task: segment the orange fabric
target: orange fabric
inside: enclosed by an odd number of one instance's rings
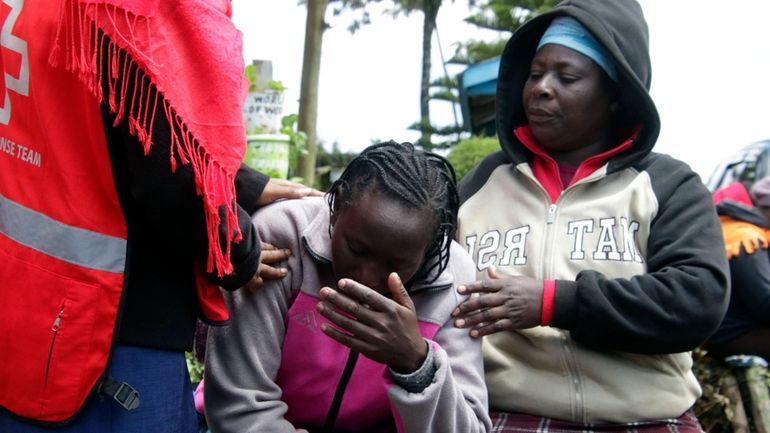
[[[240,240],[235,198],[234,178],[244,154],[246,142],[242,106],[246,89],[243,67],[241,35],[230,20],[231,6],[229,0],[64,0],[51,62],[76,73],[95,95],[109,102],[110,108],[117,116],[116,123],[126,117],[132,130],[148,152],[153,143],[152,130],[153,121],[158,110],[164,110],[172,126],[170,167],[174,171],[177,163],[190,164],[194,172],[198,192],[203,198],[206,215],[209,246],[207,270],[220,276],[232,272],[229,243]],[[105,71],[97,66],[98,54],[106,45],[110,54]],[[224,209],[224,222],[226,226],[226,242],[220,243],[220,209]],[[132,77],[139,83],[132,94],[127,94],[124,77]],[[105,73],[109,79],[109,92],[105,96],[99,83]],[[148,86],[156,88],[161,98],[153,98]]]
[[[720,222],[722,227],[725,246],[728,260],[738,255],[742,249],[749,254],[753,254],[759,247],[768,248],[770,236],[770,230],[762,228],[750,223],[733,219],[727,216],[720,216]]]

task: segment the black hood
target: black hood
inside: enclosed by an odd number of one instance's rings
[[[514,137],[513,129],[527,123],[522,100],[522,93],[539,40],[550,23],[556,16],[569,16],[580,22],[605,48],[614,61],[618,72],[622,101],[635,120],[642,128],[631,150],[624,152],[612,161],[610,171],[621,168],[641,159],[652,150],[660,130],[660,119],[656,108],[649,94],[651,75],[648,28],[640,6],[635,0],[565,0],[550,10],[533,18],[517,30],[507,44],[501,58],[496,97],[496,112],[498,123],[498,134],[504,152],[516,163],[528,160],[531,153]]]
[[[770,229],[770,222],[761,214],[756,209],[739,202],[730,200],[724,200],[717,204],[717,213],[721,216],[727,216],[735,220],[747,222],[763,228]]]

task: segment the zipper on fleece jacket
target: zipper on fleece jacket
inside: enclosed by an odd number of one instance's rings
[[[557,204],[553,203],[549,205],[546,222],[548,224],[552,224],[555,222],[555,218],[557,209]]]
[[[569,338],[567,331],[559,330],[561,335],[560,342],[561,351],[565,361],[565,368],[571,391],[571,404],[570,411],[574,419],[585,421],[585,405],[580,371],[573,344]],[[559,249],[555,244],[557,242],[556,229],[554,225],[559,207],[563,207],[568,197],[574,190],[576,183],[561,192],[555,203],[549,203],[546,222],[544,229],[543,251],[539,271],[541,279],[554,279],[552,264],[554,260],[553,253]]]
[[[355,351],[350,350],[342,375],[339,381],[331,404],[324,423],[323,430],[325,432],[334,432],[334,425],[339,412],[346,388],[349,382],[356,364],[359,353]]]

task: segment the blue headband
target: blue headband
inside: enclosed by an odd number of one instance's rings
[[[588,57],[597,63],[610,77],[614,81],[618,81],[616,69],[612,60],[606,49],[574,18],[561,16],[553,19],[551,23],[541,38],[536,50],[539,50],[544,44],[557,44],[574,50]]]

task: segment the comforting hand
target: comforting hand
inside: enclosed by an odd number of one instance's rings
[[[324,194],[320,191],[288,180],[271,178],[268,182],[257,201],[257,205],[262,206],[273,202],[280,199],[292,199],[310,196],[319,196]]]
[[[461,304],[453,311],[452,315],[455,319],[455,326],[459,328],[471,328],[470,335],[474,337],[480,337],[502,331],[529,328],[540,325],[542,301],[543,282],[529,277],[502,277],[496,273],[494,267],[489,267],[488,271],[489,279],[478,281],[458,287],[458,292],[462,294],[477,294]]]
[[[318,311],[340,329],[324,324],[321,328],[324,333],[335,340],[373,360],[387,365],[395,371],[404,374],[416,371],[426,359],[428,349],[419,329],[414,305],[396,272],[388,276],[388,286],[393,299],[387,298],[374,290],[353,280],[343,279],[338,282],[338,291],[328,287],[323,287],[320,292],[322,301],[317,305]]]
[[[247,289],[255,290],[261,288],[265,280],[283,278],[287,273],[287,268],[274,267],[270,265],[281,262],[287,259],[291,254],[290,250],[286,249],[280,249],[268,243],[262,242],[261,245],[260,261],[257,272],[246,285]]]

